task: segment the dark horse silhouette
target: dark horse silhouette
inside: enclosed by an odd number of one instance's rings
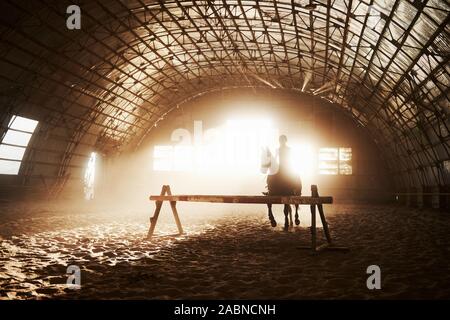
[[[301,194],[302,185],[300,177],[293,172],[290,163],[290,149],[287,145],[287,137],[283,134],[279,139],[280,146],[277,150],[277,154],[274,158],[268,149],[265,152],[265,161],[263,161],[262,168],[267,169],[271,168],[273,172],[269,172],[267,176],[267,187],[268,191],[262,194],[273,196],[300,196]],[[290,204],[285,204],[284,207],[285,222],[284,229],[288,230],[289,226],[293,226],[292,215],[292,209]],[[272,211],[272,204],[267,204],[268,208],[268,216],[272,226],[274,228],[277,224]],[[298,213],[299,205],[295,203],[295,224],[299,226],[300,222]]]

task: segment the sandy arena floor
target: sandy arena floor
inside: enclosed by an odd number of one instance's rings
[[[159,223],[157,229],[159,236],[151,242],[143,240],[147,231],[149,213],[121,216],[116,214],[52,207],[2,204],[0,210],[0,299],[174,299],[353,299],[450,299],[450,216],[446,214],[399,207],[360,205],[334,205],[325,207],[335,243],[350,247],[350,252],[324,252],[319,255],[311,255],[309,251],[297,250],[296,246],[310,244],[309,228],[295,227],[288,232],[281,231],[283,219],[280,206],[276,207],[278,227],[274,229],[270,227],[264,207],[255,207],[254,214],[233,212],[228,215],[205,220],[190,218],[181,212],[181,218],[187,232],[184,236],[173,237],[163,236],[175,232],[175,226],[166,208],[163,215],[169,216]],[[371,291],[366,288],[366,268],[373,264],[380,265],[382,274],[382,290]],[[78,265],[81,269],[81,290],[73,290],[65,286],[67,265]],[[301,220],[309,216],[308,207],[302,207]]]

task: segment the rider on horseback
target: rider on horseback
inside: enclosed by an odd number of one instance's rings
[[[291,150],[287,145],[287,138],[284,134],[279,137],[279,143],[280,145],[274,158],[268,149],[265,151],[266,161],[263,161],[262,166],[263,172],[268,173],[267,178],[267,186],[268,192],[263,193],[266,195],[277,196],[297,196],[301,195],[302,184],[299,176],[293,170],[291,162]],[[285,230],[289,228],[288,214],[290,218],[290,224],[292,227],[292,212],[290,204],[284,204],[285,224]],[[268,204],[269,213],[269,217],[272,227],[277,226],[272,211],[272,204]],[[300,224],[298,216],[298,205],[295,205],[296,210],[295,217],[296,226]]]

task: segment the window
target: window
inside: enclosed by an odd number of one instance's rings
[[[318,163],[319,170],[319,174],[332,175],[337,175],[338,173],[338,148],[320,148],[319,153],[319,165]]]
[[[444,160],[443,163],[444,170],[448,173],[450,173],[450,160]]]
[[[9,123],[8,128],[0,144],[0,174],[17,175],[19,172],[22,160],[29,142],[33,133],[38,125],[38,121],[17,116],[13,116]]]
[[[352,148],[320,148],[319,153],[319,174],[330,175],[338,175],[336,174],[345,175],[352,175],[352,167],[351,163],[352,157]]]
[[[173,166],[172,164],[173,160],[173,147],[171,146],[155,146],[153,156],[153,170],[158,171],[171,171]]]
[[[442,164],[444,171],[443,169],[444,175],[445,177],[449,177],[450,179],[450,160],[444,160]]]
[[[339,148],[339,174],[342,175],[351,175],[352,173],[352,167],[351,163],[352,157],[352,149],[350,148]]]
[[[90,200],[94,199],[95,176],[96,172],[96,166],[97,154],[93,151],[90,156],[84,178],[84,192],[85,198],[86,200]]]

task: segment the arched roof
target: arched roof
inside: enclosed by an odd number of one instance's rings
[[[205,1],[90,0],[78,2],[82,11],[82,29],[70,31],[65,28],[67,1],[26,1],[4,0],[0,6],[3,12],[0,33],[0,88],[3,117],[25,110],[34,110],[49,129],[64,125],[69,132],[60,171],[64,171],[79,143],[88,137],[90,142],[100,148],[118,148],[138,144],[142,137],[180,103],[201,93],[226,87],[255,86],[304,92],[319,96],[338,105],[368,131],[381,150],[400,186],[417,185],[436,185],[448,183],[450,150],[449,126],[449,102],[450,4],[440,0],[397,0]]]

